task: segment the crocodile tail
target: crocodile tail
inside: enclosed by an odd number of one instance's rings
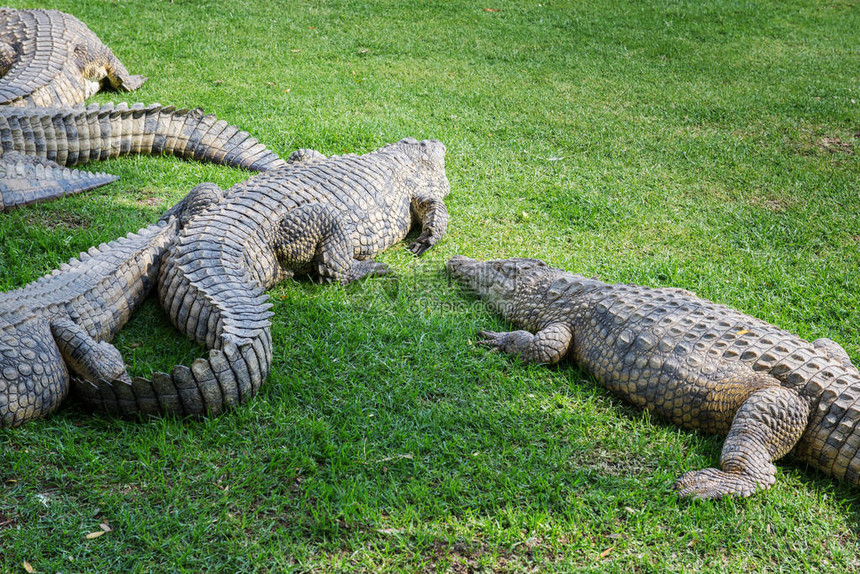
[[[192,222],[180,236],[166,256],[158,279],[158,294],[162,306],[177,329],[196,342],[208,348],[219,348],[223,341],[230,341],[240,346],[259,338],[259,330],[269,330],[272,305],[263,289],[252,280],[245,269],[244,257],[240,247],[232,247],[240,243],[235,237],[235,229],[224,230],[225,241],[214,242],[196,231]]]
[[[220,342],[220,348],[210,350],[206,357],[195,360],[190,367],[176,365],[170,373],[157,372],[149,379],[134,377],[129,381],[115,380],[111,382],[103,381],[94,383],[77,379],[73,379],[73,387],[77,395],[93,408],[111,414],[128,417],[142,414],[153,416],[168,414],[179,416],[192,416],[217,415],[250,399],[259,389],[268,374],[272,360],[272,343],[269,329],[262,329],[253,341],[238,345],[226,339]]]
[[[12,153],[0,157],[0,212],[39,201],[53,199],[86,191],[114,182],[119,177],[104,173],[93,173],[65,168],[50,160]]]
[[[178,109],[172,106],[134,104],[130,107],[126,104],[107,104],[100,106],[90,106],[87,110],[91,134],[97,128],[101,135],[100,158],[131,154],[166,154],[188,159],[204,161],[257,171],[263,171],[286,164],[277,155],[260,143],[247,132],[218,119],[214,114],[205,114],[199,109]]]
[[[195,360],[190,367],[177,366],[169,373],[155,373],[151,379],[135,378],[130,380],[94,383],[77,381],[75,389],[91,405],[100,410],[124,416],[172,414],[182,416],[214,415],[245,402],[256,394],[267,376],[272,364],[272,343],[270,329],[271,305],[262,289],[251,284],[240,266],[224,263],[216,249],[195,249],[196,257],[182,254],[183,248],[191,245],[193,240],[183,235],[166,255],[159,274],[159,296],[162,306],[176,327],[191,338],[210,349],[206,357]]]
[[[86,108],[13,108],[0,110],[0,141],[4,153],[14,151],[46,158],[66,166],[131,154],[167,154],[179,157],[216,163],[258,171],[268,170],[286,164],[278,156],[244,131],[200,110],[177,109],[172,106],[133,104],[92,104]]]

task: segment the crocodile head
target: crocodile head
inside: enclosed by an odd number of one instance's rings
[[[558,274],[558,270],[547,266],[543,261],[537,259],[519,258],[486,261],[482,262],[458,254],[447,262],[446,267],[451,277],[484,300],[491,310],[514,322],[525,320],[520,315],[535,307],[527,301],[535,295],[539,295],[540,289],[536,289],[538,283],[552,275]]]

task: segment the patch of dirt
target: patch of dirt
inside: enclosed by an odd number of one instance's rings
[[[163,203],[164,199],[157,190],[146,187],[145,188],[132,190],[130,192],[127,196],[133,205],[141,207],[158,207]]]
[[[849,10],[857,7],[858,3],[856,0],[838,0],[823,8],[829,10],[837,10],[835,11]]]
[[[61,229],[88,229],[91,225],[91,221],[73,212],[57,211],[49,211],[51,212],[33,213],[29,214],[25,219],[27,223],[50,230]]]
[[[751,199],[751,203],[763,209],[776,213],[782,213],[791,207],[793,200],[789,198],[774,198],[764,199],[756,197]]]
[[[424,572],[438,572],[438,563],[444,561],[450,561],[449,572],[460,574],[470,574],[479,570],[481,565],[481,558],[487,553],[487,549],[481,546],[472,546],[459,542],[452,545],[446,541],[433,541],[431,552],[430,563]],[[498,567],[504,568],[505,558],[500,556]]]
[[[162,199],[156,196],[151,196],[149,197],[145,197],[137,202],[140,203],[138,204],[150,207],[156,207],[160,205],[162,201]]]
[[[769,200],[765,200],[763,204],[766,209],[777,212],[784,212],[787,206],[787,202],[783,200],[777,200],[771,199]]]
[[[588,466],[607,476],[626,477],[651,474],[657,466],[654,462],[636,454],[630,453],[623,457],[619,457],[616,453],[611,452],[598,446],[583,456],[577,463],[583,466]]]
[[[842,153],[853,154],[854,152],[852,143],[836,137],[822,137],[817,141],[818,148],[822,151],[826,151],[832,153]],[[856,137],[859,134],[855,134]]]
[[[562,557],[549,552],[549,546],[539,537],[532,537],[515,544],[512,549],[502,548],[492,549],[485,544],[469,544],[462,542],[450,543],[444,540],[437,540],[423,553],[428,561],[423,573],[437,572],[441,563],[447,563],[447,571],[459,574],[469,574],[486,571],[499,572],[540,572],[539,564],[554,563]],[[488,569],[487,564],[488,560],[494,563]]]
[[[789,135],[789,140],[793,140],[793,146],[800,155],[809,156],[820,154],[832,154],[836,160],[839,156],[853,155],[857,152],[860,141],[860,132],[856,129],[833,132],[832,126],[812,125],[804,127],[798,127],[798,133]]]

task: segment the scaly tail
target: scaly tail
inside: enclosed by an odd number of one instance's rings
[[[272,363],[272,344],[269,319],[272,315],[268,298],[245,271],[240,250],[227,247],[225,243],[242,244],[239,240],[214,243],[199,256],[199,234],[192,231],[179,237],[164,257],[159,275],[159,296],[162,306],[178,329],[210,350],[207,357],[195,360],[190,367],[176,365],[171,373],[155,373],[151,379],[133,378],[130,382],[121,380],[94,382],[76,381],[75,389],[90,405],[107,412],[127,416],[139,413],[148,415],[171,414],[182,416],[214,415],[245,402],[255,395],[267,377]],[[197,213],[220,200],[221,192],[214,184],[200,184],[185,199],[186,206]],[[225,230],[223,235],[236,235],[236,230]],[[190,226],[207,224],[196,220]],[[178,214],[181,222],[187,220],[183,214]],[[195,253],[184,253],[190,247]]]
[[[186,276],[177,272],[178,266],[168,265],[162,272],[159,282],[162,304],[175,324],[182,330],[211,349],[206,357],[195,360],[190,367],[176,365],[170,373],[155,373],[150,380],[138,377],[132,378],[130,383],[121,380],[94,382],[75,380],[75,391],[96,409],[123,416],[171,414],[181,416],[216,415],[245,402],[255,395],[267,377],[272,363],[272,343],[268,319],[271,315],[265,294],[253,298],[258,309],[256,329],[238,328],[229,311],[219,301],[201,290]],[[211,277],[210,286],[222,284],[217,277]]]
[[[272,343],[269,328],[261,330],[254,340],[238,346],[227,339],[218,341],[220,348],[209,350],[208,357],[195,360],[190,367],[176,365],[171,373],[155,373],[151,380],[135,377],[129,382],[120,380],[92,382],[73,379],[73,387],[77,395],[92,407],[108,413],[122,416],[171,414],[181,416],[217,415],[229,408],[243,403],[255,394],[267,377],[272,360]]]
[[[281,166],[286,163],[249,134],[210,114],[206,115],[200,110],[177,109],[172,106],[133,104],[122,103],[115,106],[111,104],[93,104],[86,108],[0,108],[0,142],[4,153],[16,151],[32,156],[43,157],[67,166],[129,154],[167,154],[179,157],[210,162],[257,171],[263,171]]]
[[[14,152],[10,152],[0,158],[0,212],[31,203],[53,199],[93,189],[115,181],[120,178],[106,173],[93,173],[65,168],[50,160],[28,156]]]

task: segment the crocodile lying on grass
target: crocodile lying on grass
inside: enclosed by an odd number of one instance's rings
[[[699,298],[685,290],[608,284],[553,268],[536,259],[515,259],[481,262],[460,255],[447,262],[448,273],[486,300],[493,309],[523,330],[501,333],[485,331],[479,343],[519,357],[528,362],[554,364],[569,355],[611,391],[683,427],[726,435],[719,468],[687,472],[674,485],[681,496],[704,498],[749,495],[774,484],[776,469],[772,462],[793,451],[795,458],[853,485],[860,484],[860,374],[843,349],[828,338],[811,343],[763,321]]]
[[[247,133],[199,110],[179,110],[159,105],[127,104],[82,107],[83,102],[106,85],[118,90],[130,91],[138,88],[146,78],[130,75],[122,64],[87,26],[71,15],[53,10],[15,10],[0,7],[0,177],[0,211],[14,207],[94,188],[116,180],[106,175],[64,171],[60,165],[73,166],[92,160],[131,154],[168,154],[259,171],[281,166],[284,162]],[[27,160],[8,152],[18,152],[41,159]]]
[[[284,161],[247,133],[210,114],[205,115],[199,110],[177,109],[171,106],[134,104],[130,107],[125,103],[117,105],[107,104],[75,108],[0,107],[0,166],[8,181],[5,190],[0,183],[0,211],[18,206],[93,188],[115,180],[104,174],[77,173],[72,177],[61,165],[70,166],[130,154],[169,154],[184,158],[210,162],[257,171],[264,171],[285,165]],[[21,154],[43,159],[25,170]],[[37,164],[50,169],[44,170],[33,180]]]
[[[108,343],[123,326],[154,285],[164,251],[175,240],[180,224],[207,206],[192,193],[155,224],[113,242],[92,248],[50,274],[22,288],[0,294],[0,427],[16,426],[46,415],[58,407],[70,390],[70,379],[78,386],[90,384],[85,381],[117,380],[130,385],[120,353]]]
[[[403,239],[416,219],[423,231],[408,249],[419,256],[444,235],[448,217],[443,199],[450,190],[444,167],[445,148],[439,141],[406,139],[362,156],[348,155],[327,158],[309,149],[294,153],[288,166],[260,174],[223,192],[213,184],[201,184],[192,191],[213,207],[188,222],[166,254],[157,284],[162,306],[178,329],[210,350],[207,357],[198,359],[189,368],[177,365],[170,374],[157,373],[151,381],[136,377],[130,386],[119,381],[82,385],[79,394],[92,406],[121,415],[171,413],[182,415],[216,414],[253,397],[267,376],[272,362],[271,307],[264,290],[297,273],[312,273],[322,280],[345,282],[388,273],[387,267],[370,259]]]
[[[117,90],[131,91],[140,87],[147,78],[129,74],[125,67],[86,25],[72,15],[54,10],[19,10],[0,7],[0,105],[56,107],[73,106],[81,103],[101,89],[104,83]]]

